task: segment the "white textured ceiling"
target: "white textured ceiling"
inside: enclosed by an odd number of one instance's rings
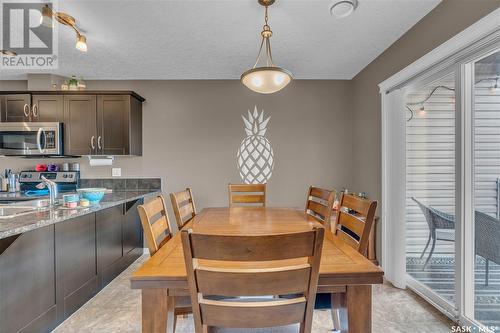
[[[59,1],[59,9],[74,16],[87,36],[89,51],[85,54],[75,50],[75,33],[63,26],[59,31],[59,68],[51,73],[69,76],[73,74],[89,79],[235,79],[254,63],[260,41],[260,31],[263,24],[263,7],[259,6],[256,0],[106,1],[79,0],[75,1]],[[296,79],[351,79],[438,4],[440,0],[360,0],[357,10],[350,17],[339,19],[329,14],[330,0],[278,0],[270,9],[270,25],[275,34],[271,40],[275,63],[292,71]],[[26,72],[3,70],[0,74],[1,79],[21,79]]]

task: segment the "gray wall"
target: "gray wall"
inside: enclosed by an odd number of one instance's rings
[[[397,41],[366,67],[352,80],[353,86],[353,102],[352,106],[353,126],[352,131],[353,145],[352,164],[353,168],[352,177],[353,181],[351,187],[356,192],[367,192],[369,197],[379,200],[378,213],[380,216],[381,198],[381,103],[378,84],[388,78],[491,12],[500,6],[500,0],[443,0],[439,5],[414,26]],[[377,254],[380,258],[381,244],[377,241]],[[377,239],[381,240],[381,228],[377,228]]]
[[[388,78],[491,12],[500,6],[500,0],[443,0],[440,4],[358,74],[353,80],[353,125],[353,152],[353,179],[352,188],[357,191],[366,191],[370,197],[381,199],[381,103],[378,84]]]
[[[275,168],[268,186],[270,205],[304,207],[306,190],[310,184],[340,189],[351,184],[351,149],[349,137],[351,132],[351,90],[349,81],[295,81],[282,92],[272,95],[262,95],[251,92],[238,81],[205,81],[88,81],[88,89],[133,90],[146,98],[143,110],[143,156],[118,158],[114,166],[122,167],[122,177],[163,177],[165,193],[192,186],[198,207],[227,205],[227,182],[240,182],[236,164],[236,152],[245,135],[241,116],[256,106],[271,117],[266,135],[272,145],[275,155]],[[83,177],[111,177],[111,167],[89,167],[87,159],[81,159]],[[37,161],[17,158],[0,158],[0,168],[7,166],[17,170],[31,167]],[[25,83],[0,82],[0,89],[25,89]],[[343,146],[343,154],[339,155],[334,146]]]

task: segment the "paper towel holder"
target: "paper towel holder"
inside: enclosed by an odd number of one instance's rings
[[[91,167],[98,166],[108,166],[113,165],[115,157],[116,156],[98,156],[100,157],[88,155],[89,163],[89,164]]]

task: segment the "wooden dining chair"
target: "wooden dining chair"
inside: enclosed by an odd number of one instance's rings
[[[327,230],[331,231],[331,216],[334,202],[336,195],[335,191],[328,190],[317,187],[311,186],[310,185],[306,201],[305,212],[310,215],[316,218],[320,223],[324,225]]]
[[[152,256],[173,237],[172,230],[165,203],[165,201],[162,195],[158,195],[157,197],[148,202],[138,206],[139,215],[150,254]],[[192,313],[192,308],[189,296],[173,296],[174,306],[174,317],[173,330],[175,331],[177,316],[182,315],[186,315]]]
[[[181,230],[187,222],[188,222],[197,214],[194,200],[191,188],[186,188],[186,190],[178,192],[171,193],[170,197],[176,220],[177,225],[179,230]]]
[[[248,204],[253,205],[260,205],[264,207],[266,206],[266,184],[233,184],[229,183],[228,186],[229,203],[229,207],[233,207],[236,205],[244,205]]]
[[[364,256],[366,256],[367,252],[369,237],[373,224],[377,205],[377,201],[373,201],[349,194],[343,194],[340,203],[335,223],[334,232],[337,236]]]
[[[324,228],[318,226],[308,231],[295,233],[253,236],[241,236],[200,234],[188,229],[183,229],[181,235],[188,280],[191,296],[196,333],[217,332],[236,332],[240,329],[249,328],[273,328],[272,332],[307,332],[311,332],[312,317],[317,287],[324,232]],[[275,297],[271,295],[286,295],[286,297]],[[280,262],[270,262],[275,260],[284,260]]]
[[[367,255],[368,241],[373,224],[377,205],[377,201],[373,201],[348,194],[343,194],[341,198],[336,218],[335,224],[333,229],[335,234],[347,244],[352,247],[360,253],[365,256]],[[334,325],[334,329],[341,330],[341,314],[345,314],[345,293],[331,293],[332,313],[332,318]]]

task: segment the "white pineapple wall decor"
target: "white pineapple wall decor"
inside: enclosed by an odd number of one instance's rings
[[[267,183],[271,177],[274,166],[274,155],[273,150],[269,141],[265,136],[267,129],[267,125],[271,117],[264,120],[264,111],[258,112],[255,105],[253,113],[248,109],[248,119],[242,114],[245,130],[247,136],[243,139],[237,152],[237,161],[239,173],[243,181],[248,184],[260,184]]]

